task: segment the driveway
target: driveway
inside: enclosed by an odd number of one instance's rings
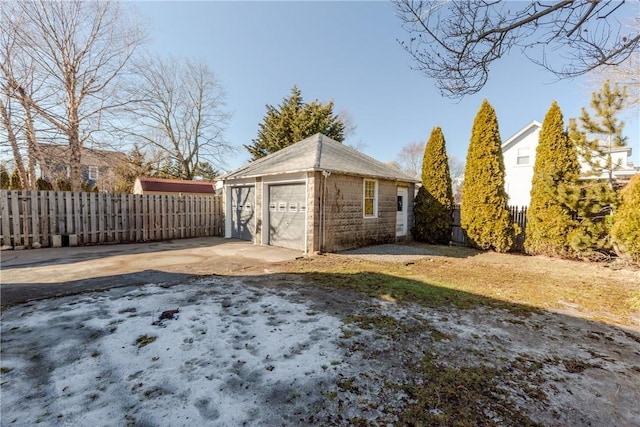
[[[208,237],[157,242],[129,244],[38,249],[38,250],[4,251],[0,253],[0,299],[2,306],[33,300],[125,286],[153,283],[168,285],[182,283],[193,276],[231,274],[247,268],[294,259],[303,255],[301,252],[272,246],[262,246],[239,240],[216,237]]]

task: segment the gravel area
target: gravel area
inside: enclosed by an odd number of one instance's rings
[[[423,248],[402,244],[383,244],[350,250],[341,252],[340,255],[351,257],[364,259],[377,262],[411,262],[429,256],[438,255],[434,252]]]

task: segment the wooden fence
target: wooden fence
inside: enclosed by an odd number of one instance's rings
[[[224,235],[222,196],[172,195],[142,195],[75,192],[33,191],[24,190],[12,191],[1,190],[0,195],[0,245],[13,247],[66,246],[108,243],[121,243]]]
[[[514,223],[520,227],[519,233],[515,237],[513,251],[520,252],[524,251],[525,232],[527,220],[527,207],[510,206],[509,209],[513,224]],[[465,233],[460,224],[460,206],[456,205],[453,212],[453,221],[451,241],[456,245],[467,246],[467,238]]]

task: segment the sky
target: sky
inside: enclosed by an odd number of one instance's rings
[[[570,117],[579,117],[581,107],[588,106],[594,88],[587,77],[559,81],[555,76],[537,66],[516,51],[492,65],[488,83],[479,93],[457,100],[442,97],[433,80],[411,69],[411,58],[398,41],[407,38],[391,1],[316,2],[137,2],[133,4],[142,19],[148,24],[150,39],[149,49],[160,54],[205,60],[227,91],[227,108],[232,114],[226,133],[227,139],[235,148],[222,169],[232,170],[246,163],[250,156],[242,144],[250,144],[266,111],[266,105],[279,105],[295,83],[301,91],[305,101],[335,102],[334,112],[347,111],[356,126],[355,132],[344,142],[383,162],[395,160],[403,146],[413,142],[426,142],[433,127],[442,126],[449,156],[465,159],[474,118],[485,97],[496,111],[503,142],[533,120],[542,121],[553,100],[557,100],[567,125]],[[640,164],[640,123],[638,109],[625,113],[625,131],[633,151],[632,162]]]

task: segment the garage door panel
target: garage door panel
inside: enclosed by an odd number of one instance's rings
[[[231,211],[232,237],[244,240],[252,241],[255,228],[255,194],[254,187],[235,187],[231,189]]]
[[[269,244],[304,251],[305,247],[306,198],[305,186],[301,184],[293,185],[274,185],[269,187]]]

